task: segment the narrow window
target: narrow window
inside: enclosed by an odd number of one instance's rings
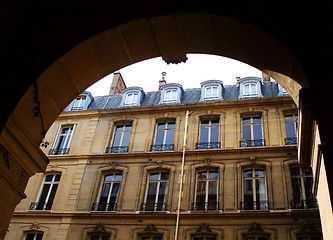
[[[219,120],[217,119],[215,120],[202,120],[200,124],[200,131],[199,142],[197,145],[197,149],[215,149],[220,148],[219,135]]]
[[[149,174],[147,186],[146,190],[145,199],[142,208],[143,211],[165,211],[166,209],[167,192],[168,188],[169,174],[168,172],[153,172]]]
[[[49,155],[64,155],[68,154],[70,144],[74,130],[75,125],[70,125],[66,126],[61,126],[52,149],[50,149]]]
[[[164,97],[164,101],[162,102],[167,103],[176,103],[177,101],[177,89],[167,89],[169,90],[165,90]]]
[[[30,232],[32,233],[27,233],[25,237],[25,240],[42,240],[43,236],[43,233],[41,232]]]
[[[104,176],[100,192],[98,198],[98,202],[93,204],[92,209],[92,211],[116,211],[116,208],[119,191],[120,185],[122,178],[122,174],[120,173],[111,173],[104,175]]]
[[[130,125],[122,125],[120,126],[116,126],[115,129],[111,143],[111,146],[106,148],[106,153],[123,153],[128,152],[128,148],[129,142],[132,126]]]
[[[291,202],[291,208],[293,209],[297,209],[318,208],[317,203],[312,193],[313,181],[312,171],[311,167],[305,167],[299,166],[297,167],[291,167],[290,169],[292,185],[293,193],[293,198]]]
[[[38,202],[32,202],[30,206],[30,210],[50,210],[52,206],[54,199],[59,183],[61,176],[61,174],[50,174],[45,177],[43,185],[40,193]]]
[[[72,108],[72,111],[80,111],[84,110],[84,101],[86,100],[86,96],[81,96],[77,97],[74,101]]]
[[[268,210],[267,192],[265,175],[265,171],[262,169],[247,169],[243,171],[243,200],[241,203],[241,209],[244,210]]]
[[[205,94],[204,99],[205,101],[214,100],[218,100],[218,87],[216,86],[208,86],[206,87],[205,88]]]
[[[262,122],[261,117],[249,117],[245,118],[242,118],[242,139],[240,142],[240,146],[243,147],[253,147],[264,146],[263,132],[262,127]]]
[[[291,114],[285,116],[285,124],[286,132],[285,145],[296,145],[297,143],[297,137],[298,121],[297,114]]]
[[[106,233],[102,233],[104,234],[93,234],[90,236],[90,240],[109,240],[110,238],[110,234]]]
[[[137,105],[138,97],[138,93],[134,92],[136,93],[128,93],[126,94],[125,103],[124,105],[127,106],[135,106]]]
[[[243,85],[243,96],[244,98],[248,98],[257,97],[258,96],[257,89],[257,84],[255,83],[248,83]]]
[[[193,204],[193,210],[200,210],[204,211],[211,210],[218,210],[218,172],[216,171],[212,171],[207,170],[203,171],[199,171],[197,174],[196,181],[195,200]]]
[[[174,148],[174,143],[173,145],[174,139],[175,123],[173,122],[168,122],[166,123],[158,123],[156,127],[154,145],[151,146],[151,151],[172,151]]]

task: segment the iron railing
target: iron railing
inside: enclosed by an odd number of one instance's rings
[[[115,146],[111,147],[107,147],[105,153],[127,153],[128,151],[128,146]]]
[[[267,201],[241,201],[240,204],[240,210],[268,210],[269,208],[269,202]]]
[[[50,155],[64,155],[68,154],[69,150],[69,148],[61,148],[57,149],[50,149],[49,154]]]
[[[71,110],[74,111],[82,111],[86,109],[83,107],[72,107]]]
[[[291,209],[305,209],[314,208],[318,208],[318,203],[316,199],[312,199],[308,200],[296,200],[298,201],[291,200],[289,203],[290,210]]]
[[[297,138],[295,137],[291,138],[284,138],[285,145],[297,145]]]
[[[220,147],[220,142],[200,142],[202,143],[197,143],[196,145],[196,149],[219,149]]]
[[[160,145],[151,145],[150,151],[173,151],[174,149],[174,145],[172,144],[162,144]]]
[[[50,210],[52,206],[53,202],[32,202],[30,205],[29,210]]]
[[[247,94],[245,95],[244,93],[243,98],[256,98],[260,95],[256,94]]]
[[[240,147],[258,147],[265,146],[265,140],[263,139],[247,140],[242,139],[241,141],[240,139]]]
[[[218,211],[219,209],[219,203],[217,202],[192,202],[192,210],[195,211]]]
[[[115,202],[106,202],[108,203],[100,202],[96,202],[98,203],[93,203],[91,210],[92,211],[116,211],[117,203]]]
[[[142,203],[141,207],[141,211],[166,211],[167,207],[167,203],[166,202],[158,203],[149,203],[146,202]]]

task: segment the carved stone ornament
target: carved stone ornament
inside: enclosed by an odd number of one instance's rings
[[[33,230],[37,230],[40,229],[40,226],[38,222],[34,222],[34,224],[33,222],[30,228]]]
[[[102,232],[106,232],[105,226],[104,223],[98,223],[97,225],[96,223],[95,229],[92,231],[96,233],[96,232],[100,232],[98,233]]]
[[[199,233],[211,233],[212,231],[209,226],[208,224],[204,223],[202,224],[201,224],[196,232]]]
[[[145,229],[143,231],[146,233],[153,233],[158,232],[158,231],[155,225],[154,224],[151,224],[147,225]]]

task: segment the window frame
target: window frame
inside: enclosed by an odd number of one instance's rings
[[[84,103],[82,102],[87,100],[87,96],[83,95],[79,95],[81,96],[76,97],[73,103],[71,110],[74,111],[80,111],[85,110],[84,107],[80,106],[85,104],[82,104]]]
[[[166,88],[164,92],[163,103],[166,104],[170,104],[177,103],[178,101],[178,89],[174,88],[167,88],[167,90]],[[168,95],[169,91],[170,93],[170,99],[166,99]],[[174,98],[175,95],[175,100]]]
[[[171,120],[169,121],[157,122],[155,128],[153,145],[152,145],[150,150],[153,151],[174,151],[175,133],[176,125],[176,121],[171,121]],[[156,144],[156,139],[158,131],[164,131],[163,138],[163,143],[161,144]],[[172,144],[166,144],[167,134],[168,136],[168,131],[172,131],[173,129],[173,139]],[[165,124],[165,128],[161,129],[160,129],[157,127],[161,124]],[[173,124],[174,126],[173,128],[169,128],[169,124]]]
[[[121,124],[117,124],[112,128],[114,129],[112,135],[111,141],[110,142],[109,147],[106,148],[106,153],[125,153],[129,151],[129,147],[132,133],[133,125],[132,123],[125,123]],[[120,141],[119,140],[120,144],[119,146],[114,146],[114,141],[117,133],[119,133],[121,134]],[[129,136],[128,143],[127,145],[123,145],[123,140],[125,132],[126,133],[129,132]],[[122,126],[123,129],[121,131],[117,131],[118,126]],[[132,128],[129,130],[125,130],[127,129],[125,128],[130,126]]]
[[[204,87],[204,101],[212,101],[217,100],[219,99],[218,94],[219,96],[219,92],[218,85],[208,85]],[[207,96],[207,92],[209,88],[211,91],[211,96]],[[213,89],[216,89],[216,94],[217,95],[213,96],[213,91],[214,93]]]
[[[124,106],[126,107],[137,106],[138,101],[139,97],[139,93],[135,91],[130,92],[126,93],[126,94],[124,102]],[[130,95],[131,97],[130,101],[128,101],[129,97]],[[133,101],[134,96],[136,96],[135,101]]]
[[[252,116],[241,116],[241,134],[240,147],[264,147],[265,145],[264,132],[264,128],[263,119],[261,115],[256,115]],[[254,133],[254,126],[258,126],[259,125],[261,126],[261,130],[260,132],[261,138],[255,138]],[[250,134],[251,139],[245,139],[244,136],[244,126],[250,126]],[[255,118],[259,118],[260,119],[260,123],[255,123],[254,120]],[[250,123],[244,123],[245,118],[246,119],[250,119]]]
[[[296,113],[286,113],[288,114],[284,114],[284,120],[285,132],[285,136],[286,136],[284,140],[285,141],[285,145],[297,145],[298,125],[298,114]],[[292,123],[294,131],[294,137],[289,137],[288,135],[287,125],[288,123]],[[290,121],[288,120],[287,122],[286,118],[288,117],[292,117],[292,120]]]
[[[220,119],[218,118],[211,118],[209,119],[200,119],[199,126],[198,142],[196,146],[196,149],[218,149],[221,147],[220,136]],[[208,128],[208,138],[207,136],[208,141],[206,142],[201,142],[202,130],[204,128]],[[217,142],[212,142],[212,129],[214,129],[217,128],[217,134],[218,138]],[[203,122],[206,122],[204,121],[208,121],[208,126],[202,126]],[[217,121],[217,124],[213,125],[212,122],[213,121]]]
[[[76,124],[64,124],[59,126],[55,140],[52,147],[49,152],[49,155],[67,155],[69,151],[70,147],[73,137],[76,128]],[[66,147],[59,148],[60,142],[62,142],[62,140],[60,140],[62,136],[66,136],[66,141],[65,139],[66,145]],[[63,134],[62,132],[64,128],[68,128],[71,129],[70,133],[68,134]]]
[[[256,82],[247,82],[243,84],[243,98],[253,98],[258,97],[258,93],[257,84]],[[252,86],[254,86],[255,92],[256,93],[252,93],[252,88],[253,90]],[[249,94],[246,94],[246,89],[248,86]]]

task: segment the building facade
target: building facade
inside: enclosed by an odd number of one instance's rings
[[[298,109],[289,95],[275,82],[262,80],[256,77],[240,78],[237,85],[224,86],[222,81],[210,80],[202,82],[200,88],[183,89],[181,85],[173,83],[160,86],[160,91],[145,93],[141,87],[131,87],[124,89],[122,94],[94,97],[88,92],[84,92],[67,107],[48,131],[41,147],[50,160],[46,172],[37,174],[29,180],[26,191],[27,197],[17,206],[5,239],[45,240],[64,239],[105,240],[110,239],[163,240],[170,239],[213,240],[221,239],[228,240],[318,240],[322,239],[320,222],[316,199],[312,194],[313,181],[311,166],[299,164],[297,160],[297,137]]]

